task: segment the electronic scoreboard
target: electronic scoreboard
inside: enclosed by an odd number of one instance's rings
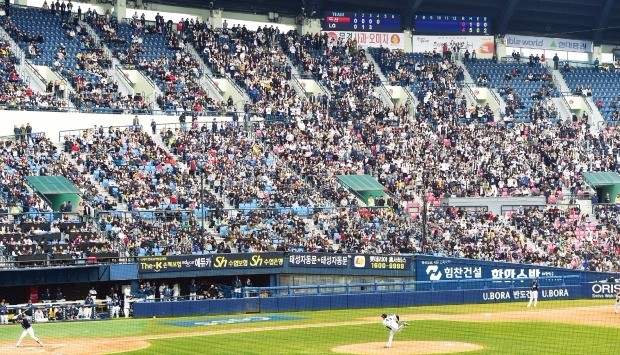
[[[476,16],[425,14],[415,14],[413,27],[416,33],[423,34],[458,35],[493,35],[491,17],[485,16]]]
[[[329,11],[324,13],[323,30],[338,31],[378,32],[403,32],[400,14],[356,12],[345,12]]]

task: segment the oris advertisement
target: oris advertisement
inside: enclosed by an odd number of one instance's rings
[[[620,283],[590,283],[586,284],[582,284],[582,290],[583,296],[587,298],[600,299],[614,299],[616,292],[620,291]]]

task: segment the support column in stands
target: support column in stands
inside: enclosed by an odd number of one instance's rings
[[[320,33],[321,31],[321,23],[319,19],[318,19],[307,18],[303,20],[302,27],[302,32],[300,32],[304,35],[308,33],[313,34]]]
[[[116,14],[118,21],[120,22],[126,17],[127,9],[127,1],[125,0],[117,0],[115,4],[114,5],[114,11]]]

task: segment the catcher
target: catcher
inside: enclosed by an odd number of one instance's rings
[[[396,313],[388,317],[386,313],[382,314],[383,324],[386,328],[390,329],[389,338],[387,343],[385,347],[387,348],[391,348],[394,334],[400,331],[405,327],[410,325],[406,322],[403,322],[401,326],[399,323],[399,317]]]

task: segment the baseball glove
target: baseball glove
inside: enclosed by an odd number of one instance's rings
[[[398,321],[400,320],[399,315],[396,315],[397,322]]]

